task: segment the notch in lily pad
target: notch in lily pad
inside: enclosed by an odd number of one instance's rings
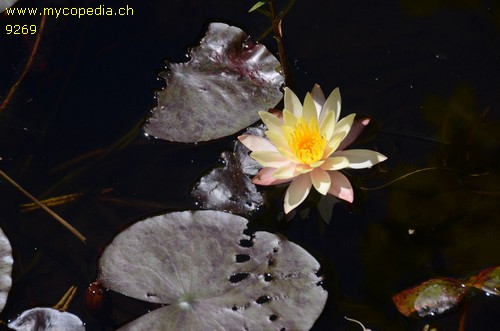
[[[166,88],[156,93],[157,106],[153,108],[151,116],[144,127],[146,134],[169,141],[190,143],[213,140],[233,134],[249,126],[259,120],[258,111],[272,108],[282,99],[283,95],[280,89],[284,82],[284,77],[279,73],[280,63],[262,44],[253,43],[247,34],[237,27],[221,23],[211,23],[206,34],[198,45],[189,51],[190,61],[183,63],[167,63],[167,69],[159,74],[166,82]]]
[[[206,210],[175,212],[149,218],[134,224],[120,233],[104,251],[99,261],[100,273],[98,280],[103,286],[131,297],[165,305],[121,327],[120,330],[213,330],[217,329],[280,330],[309,330],[324,308],[328,293],[318,284],[323,279],[315,274],[320,267],[318,262],[304,249],[282,237],[266,232],[256,232],[250,237],[243,233],[248,222],[245,218],[220,211]]]

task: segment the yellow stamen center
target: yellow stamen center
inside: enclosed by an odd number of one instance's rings
[[[287,138],[288,143],[291,150],[300,161],[304,164],[310,165],[315,162],[319,161],[323,156],[326,143],[326,137],[322,136],[317,122],[314,118],[308,123],[303,118],[299,118],[296,123],[294,128],[290,133]]]

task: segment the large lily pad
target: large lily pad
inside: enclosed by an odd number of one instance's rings
[[[136,223],[119,234],[105,250],[100,260],[100,273],[99,280],[105,287],[141,300],[168,305],[157,309],[123,326],[121,330],[308,330],[322,311],[327,298],[327,292],[317,283],[322,279],[315,274],[320,266],[314,258],[299,246],[283,238],[267,232],[257,232],[251,237],[243,234],[248,220],[238,216],[218,211],[184,211],[157,216]]]
[[[198,46],[192,49],[189,54],[191,58],[187,63],[167,63],[167,70],[159,74],[166,81],[167,87],[156,94],[158,103],[144,129],[148,134],[165,140],[183,142],[193,142],[206,141],[230,135],[247,127],[259,119],[258,111],[274,107],[283,98],[280,88],[285,79],[279,72],[279,62],[263,45],[252,43],[247,35],[239,28],[221,23],[213,23],[209,25],[207,33]]]
[[[0,311],[2,311],[6,303],[9,291],[10,291],[12,283],[11,275],[13,262],[12,249],[9,241],[1,229],[0,230]]]

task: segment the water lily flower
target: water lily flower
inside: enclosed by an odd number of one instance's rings
[[[387,159],[384,155],[374,151],[363,149],[343,150],[355,140],[369,120],[355,121],[355,114],[351,114],[339,120],[341,101],[338,87],[326,99],[320,87],[316,83],[311,92],[307,94],[302,105],[299,99],[289,88],[285,88],[284,97],[284,110],[279,114],[261,111],[259,115],[267,128],[266,137],[262,137],[251,135],[242,135],[237,138],[253,152],[249,155],[264,167],[257,174],[253,179],[254,183],[260,185],[273,185],[291,182],[286,192],[284,200],[284,212],[288,213],[304,201],[313,186],[320,193],[324,195],[329,194],[349,202],[353,201],[353,190],[348,178],[338,170],[346,168],[358,169],[370,167]]]

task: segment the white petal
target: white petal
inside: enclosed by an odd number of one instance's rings
[[[282,133],[282,130],[281,132],[273,131],[268,131],[270,130],[266,131],[266,136],[270,141],[276,148],[289,149],[289,147],[288,143]]]
[[[287,87],[285,87],[284,98],[284,108],[288,110],[294,114],[297,118],[302,116],[302,105],[300,101],[293,91],[292,91]]]
[[[328,142],[331,138],[333,134],[336,125],[335,114],[334,112],[327,112],[325,116],[321,119],[319,124],[320,126],[320,131],[323,136],[324,134]]]
[[[340,116],[341,106],[341,98],[339,88],[335,88],[331,93],[327,99],[324,105],[321,113],[321,117],[324,116],[325,111],[333,111],[335,114],[335,120],[338,121]]]
[[[344,139],[346,137],[349,132],[353,124],[356,114],[352,113],[354,114],[350,114],[338,121],[336,125],[335,124],[334,134],[337,134],[341,132],[345,133]]]
[[[331,181],[331,185],[328,193],[346,201],[352,202],[354,198],[354,195],[352,187],[349,181],[345,175],[338,171],[331,171],[327,172],[330,177]]]
[[[272,144],[269,140],[262,137],[250,135],[242,135],[238,137],[238,139],[242,144],[252,151],[277,151],[276,147]]]
[[[259,111],[258,113],[260,117],[266,126],[268,130],[275,131],[279,132],[280,131],[283,124],[283,120],[268,112],[264,111]]]
[[[284,200],[284,210],[286,214],[295,208],[305,200],[309,193],[312,185],[311,180],[309,174],[304,174],[306,175],[301,175],[295,178],[291,183],[286,192]]]
[[[304,101],[302,117],[306,120],[305,121],[309,122],[313,119],[317,121],[319,119],[318,118],[314,101],[310,93],[307,93],[305,98]]]
[[[322,109],[324,104],[325,104],[325,97],[321,88],[318,84],[315,84],[312,89],[311,94],[315,104],[317,112],[317,117],[319,118]]]
[[[298,176],[300,173],[296,171],[296,164],[292,163],[291,163],[287,165],[280,168],[279,168],[274,172],[273,177],[277,179],[289,179]]]
[[[352,144],[361,133],[368,124],[369,124],[370,120],[369,118],[360,118],[362,119],[357,119],[354,121],[348,134],[338,147],[338,150],[343,150],[347,148],[350,144]]]
[[[258,151],[250,153],[250,156],[263,166],[265,167],[278,168],[286,165],[290,163],[291,161],[285,158],[282,154],[278,152],[268,151]]]
[[[319,167],[321,168],[328,171],[339,170],[345,168],[349,166],[349,161],[346,157],[340,156],[334,156],[326,159],[322,165]],[[333,154],[336,155],[336,153]]]
[[[312,183],[316,190],[320,193],[324,195],[326,195],[331,185],[331,181],[330,177],[326,171],[320,168],[315,168],[310,174]]]
[[[325,158],[329,157],[332,153],[336,151],[341,142],[345,137],[345,132],[341,132],[333,135],[331,139],[328,142],[325,148],[323,158]]]
[[[297,119],[294,114],[290,111],[286,109],[284,109],[283,112],[283,116],[284,122],[286,126],[293,127],[296,125]]]
[[[349,160],[349,168],[355,169],[368,168],[374,165],[387,159],[387,157],[377,152],[371,150],[361,149],[352,149],[350,150],[338,151],[333,153],[333,156],[337,157],[338,156],[343,156]]]

